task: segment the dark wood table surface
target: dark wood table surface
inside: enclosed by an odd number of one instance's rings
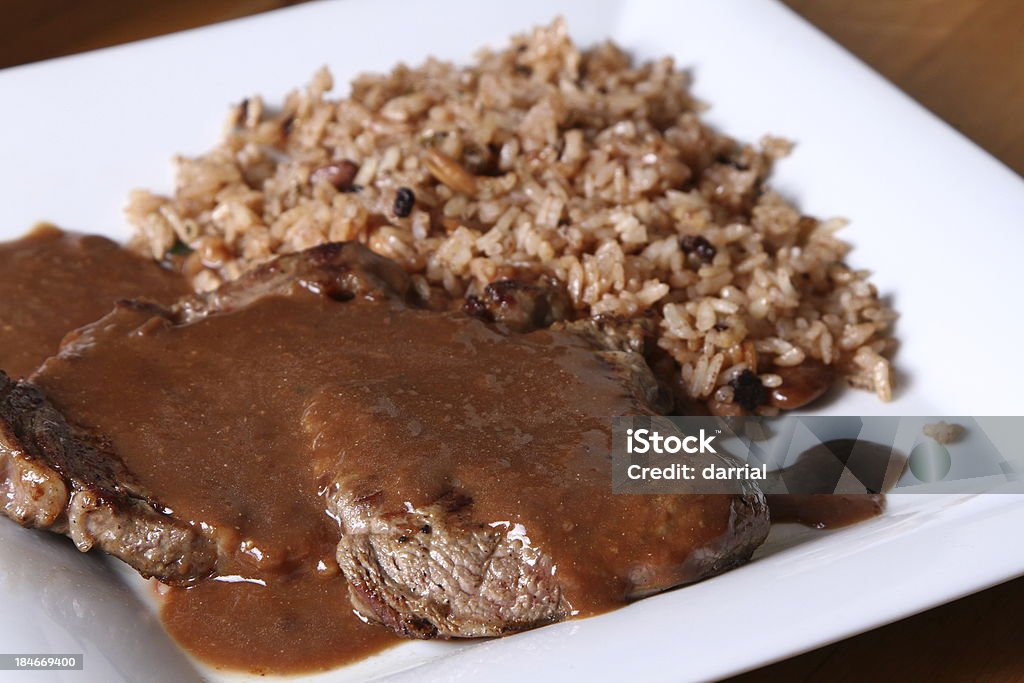
[[[1024,0],[786,0],[787,4],[1018,173],[1024,173]],[[768,681],[958,681],[1024,682],[1024,645],[1019,628],[1024,618],[1024,579],[1018,579],[947,605],[733,679],[745,683]],[[265,11],[297,3],[287,0],[179,0],[172,2],[140,2],[136,0],[0,0],[0,23],[4,28],[0,49],[0,68],[116,44]]]

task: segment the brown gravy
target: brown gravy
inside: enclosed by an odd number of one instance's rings
[[[785,494],[785,495],[766,495],[773,523],[795,523],[819,529],[831,529],[852,525],[880,515],[885,507],[885,494]]]
[[[189,325],[176,325],[143,306],[122,306],[104,320],[101,345],[81,344],[75,358],[51,358],[33,379],[57,407],[80,424],[108,437],[142,484],[183,519],[213,528],[233,550],[215,577],[187,588],[166,588],[162,614],[166,627],[182,646],[213,666],[267,673],[296,673],[322,670],[358,660],[399,641],[388,629],[362,623],[352,611],[333,553],[339,532],[320,494],[339,471],[372,480],[400,504],[426,505],[453,483],[478,492],[476,516],[529,529],[532,542],[551,551],[578,613],[595,614],[623,603],[634,557],[647,558],[654,566],[683,565],[696,545],[708,546],[732,533],[729,496],[693,496],[694,505],[669,524],[670,508],[651,505],[648,497],[610,496],[608,465],[592,455],[610,448],[609,417],[646,410],[577,337],[553,332],[535,332],[514,341],[474,319],[404,309],[386,301],[339,303],[296,287],[294,292]],[[89,239],[41,233],[26,243],[59,266]],[[784,520],[831,526],[837,519],[798,500],[774,501],[773,514]],[[130,283],[132,259],[110,265],[95,256],[78,282],[104,281],[113,267],[118,284]],[[24,263],[0,276],[0,292],[18,292],[17,285],[60,269]],[[44,336],[31,317],[5,352],[33,350]],[[158,270],[143,276],[151,296],[177,293],[181,286]],[[53,299],[37,299],[33,311],[48,324],[54,347],[66,329],[55,331]],[[105,240],[87,248],[90,253],[108,251]],[[83,310],[67,329],[90,321]],[[139,288],[120,290],[107,299],[139,293]],[[565,520],[590,521],[585,533]],[[531,391],[507,391],[525,380]],[[53,283],[55,297],[70,283]]]
[[[685,583],[697,569],[688,563],[696,547],[711,547],[734,532],[732,502],[729,496],[694,496],[679,512],[643,498],[610,495],[609,462],[593,454],[610,450],[610,416],[645,410],[608,366],[576,335],[543,331],[511,338],[472,318],[403,308],[389,301],[336,302],[297,287],[289,296],[268,297],[238,310],[179,326],[143,307],[121,306],[98,326],[103,344],[82,343],[76,356],[51,358],[33,378],[57,408],[83,426],[106,436],[143,486],[180,518],[211,527],[236,551],[219,573],[268,584],[205,582],[188,589],[172,589],[164,614],[171,633],[214,665],[284,671],[324,669],[354,659],[395,641],[382,627],[361,625],[346,616],[325,633],[321,624],[351,610],[333,555],[339,532],[319,494],[340,471],[374,481],[399,504],[427,505],[456,483],[476,494],[475,518],[525,526],[532,541],[553,554],[573,608],[591,615],[623,603],[637,559],[678,572],[671,577]],[[331,638],[330,648],[301,647],[304,656],[259,659],[252,651],[280,648],[281,624],[288,624],[290,642]],[[247,615],[260,616],[242,632],[209,626]],[[278,606],[304,618],[273,617]],[[584,534],[567,519],[587,526]]]
[[[186,649],[197,657],[218,667],[262,674],[300,673],[328,669],[357,661],[397,643],[401,640],[387,629],[362,622],[350,608],[346,582],[340,577],[320,579],[304,574],[295,576],[271,577],[265,586],[246,582],[226,583],[216,580],[204,581],[189,589],[171,588],[162,606],[162,620],[169,633]]]
[[[884,489],[887,475],[893,463],[902,463],[902,456],[886,446],[863,440],[843,438],[824,442],[801,453],[793,466],[786,469],[782,475],[788,482],[796,481],[798,489],[809,493],[766,495],[773,523],[796,523],[819,529],[841,528],[881,515],[885,505]],[[865,486],[869,492],[865,494],[832,494],[844,468],[848,468]],[[856,449],[857,457],[852,457]]]
[[[55,350],[66,333],[98,318],[110,310],[116,300],[129,297],[171,302],[189,290],[182,277],[124,249],[111,240],[98,236],[67,233],[51,226],[40,226],[20,239],[0,244],[0,368],[13,378],[26,377]]]
[[[107,436],[138,479],[180,517],[219,528],[238,544],[238,572],[250,578],[263,572],[313,571],[318,563],[332,563],[338,530],[317,493],[339,473],[374,481],[396,505],[427,506],[457,483],[474,494],[474,517],[498,523],[524,524],[533,543],[555,550],[563,580],[580,585],[571,603],[586,614],[623,601],[634,557],[653,557],[665,561],[731,532],[729,498],[695,497],[692,511],[675,521],[690,537],[664,543],[665,511],[643,499],[610,496],[607,464],[591,455],[609,450],[609,416],[644,410],[578,336],[541,332],[511,339],[470,317],[396,308],[389,302],[357,301],[343,304],[299,290],[288,297],[270,297],[237,311],[177,327],[143,309],[124,307],[104,320],[103,342],[73,358],[51,358],[35,379],[60,410],[88,428]],[[604,520],[581,533],[564,520]],[[508,390],[523,381],[530,391]]]
[[[123,307],[104,320],[103,342],[72,358],[52,357],[33,380],[65,415],[107,437],[142,485],[181,518],[226,532],[237,543],[240,573],[313,571],[320,562],[332,562],[338,531],[318,493],[340,471],[370,478],[416,507],[439,499],[457,475],[461,486],[480,493],[475,512],[481,519],[562,528],[561,507],[574,505],[577,517],[594,518],[610,504],[630,513],[629,499],[610,502],[607,473],[589,453],[610,448],[608,417],[638,404],[623,393],[607,367],[574,336],[541,332],[514,341],[471,318],[394,308],[392,304],[362,301],[343,304],[298,289],[290,297],[270,297],[237,311],[178,327],[139,308]],[[582,574],[607,565],[609,550],[601,533],[588,533],[588,547],[580,548],[578,534],[551,531],[567,549],[565,565],[580,563]],[[627,526],[613,521],[607,525],[610,545],[626,553],[630,539],[619,538]],[[563,489],[568,475],[576,474],[580,491],[559,502],[544,493]],[[506,391],[513,382],[530,381],[530,392]],[[706,530],[706,534],[726,533],[726,527]]]
[[[166,627],[184,648],[216,667],[282,674],[326,670],[367,656],[400,641],[390,630],[361,622],[351,610],[346,583],[333,559],[339,531],[318,494],[320,474],[331,470],[333,458],[326,454],[322,463],[312,459],[311,436],[302,429],[305,407],[327,379],[354,373],[355,361],[343,346],[350,320],[324,314],[346,306],[298,288],[291,297],[269,298],[239,311],[178,327],[144,307],[122,306],[104,319],[103,344],[70,358],[50,358],[33,379],[57,407],[83,425],[107,436],[143,486],[182,519],[215,529],[218,537],[233,548],[215,577],[190,586],[165,588],[162,613]],[[358,342],[368,347],[388,329],[362,329]]]

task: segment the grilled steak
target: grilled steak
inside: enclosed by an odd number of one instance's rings
[[[156,577],[168,583],[186,583],[210,575],[222,563],[226,540],[190,520],[179,518],[131,473],[129,454],[117,452],[105,431],[74,424],[55,408],[38,385],[26,381],[16,382],[0,371],[0,501],[4,514],[23,526],[52,530],[69,536],[83,552],[97,547],[123,560],[145,576]],[[36,374],[36,381],[44,385],[62,379],[96,343],[102,344],[104,338],[163,324],[188,325],[215,314],[225,314],[265,297],[281,294],[298,287],[343,300],[387,291],[387,296],[401,296],[408,284],[405,275],[397,266],[353,245],[329,245],[292,257],[281,258],[214,292],[184,298],[171,308],[123,299],[111,314],[68,335],[58,357],[50,359]],[[185,433],[174,433],[169,438],[185,442],[191,437]],[[96,383],[93,389],[104,393],[106,384]]]
[[[333,502],[343,530],[337,558],[349,581],[354,606],[405,636],[421,638],[496,636],[561,620],[576,614],[592,614],[644,596],[709,577],[746,562],[768,533],[767,511],[760,493],[750,490],[743,495],[652,497],[644,505],[647,514],[618,517],[633,506],[606,500],[607,519],[573,522],[572,508],[547,500],[564,513],[568,527],[615,547],[617,541],[626,546],[654,548],[647,555],[622,558],[621,566],[628,569],[614,581],[606,575],[590,576],[580,567],[572,567],[569,581],[560,579],[557,547],[553,553],[531,546],[526,530],[515,525],[494,525],[473,514],[473,499],[461,494],[448,494],[429,505],[406,510],[376,506],[373,496],[340,494]],[[702,526],[715,528],[709,539]],[[606,594],[608,580],[613,584],[612,595]],[[597,599],[584,591],[597,588]]]
[[[190,291],[183,277],[131,252],[105,237],[65,232],[49,225],[40,225],[22,238],[0,244],[0,369],[15,379],[27,376],[50,355],[56,352],[62,338],[70,330],[91,322],[108,312],[119,298],[132,297],[171,302]]]
[[[501,279],[486,285],[478,295],[474,286],[467,294],[463,310],[468,314],[490,322],[498,322],[517,332],[524,332],[547,327],[554,323],[567,319],[572,315],[572,303],[564,289],[555,283],[542,280],[537,283],[527,283],[511,279]]]
[[[767,510],[760,492],[738,486],[731,496],[612,496],[610,489],[610,420],[613,415],[657,414],[658,387],[637,349],[643,334],[610,321],[566,323],[528,333],[509,334],[469,315],[424,311],[400,267],[352,243],[327,245],[277,259],[215,292],[188,298],[169,308],[130,302],[67,338],[60,352],[23,384],[4,383],[0,439],[8,515],[23,524],[69,533],[83,549],[96,544],[148,575],[179,583],[209,575],[272,586],[304,576],[310,581],[329,580],[340,565],[359,611],[406,636],[470,637],[495,635],[612,607],[624,601],[709,576],[747,559],[768,532]]]
[[[0,490],[4,514],[23,526],[47,529],[68,535],[82,552],[97,547],[125,561],[146,576],[155,576],[170,582],[182,582],[211,573],[217,555],[214,544],[191,526],[166,514],[139,484],[117,456],[105,448],[100,435],[85,434],[73,428],[36,387],[26,383],[15,383],[0,371]]]

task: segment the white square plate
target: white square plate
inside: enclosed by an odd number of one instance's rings
[[[502,45],[508,35],[564,14],[576,41],[587,44],[610,37],[644,59],[670,54],[696,74],[695,94],[711,104],[710,121],[739,139],[754,140],[767,131],[797,141],[795,155],[781,164],[772,184],[811,214],[851,218],[852,263],[874,269],[874,281],[900,311],[898,367],[903,387],[893,403],[884,405],[864,392],[846,391],[822,409],[829,414],[1011,415],[1024,413],[1023,374],[1012,356],[1024,332],[1018,300],[1024,289],[1018,262],[1024,252],[1024,182],[780,5],[773,2],[653,2],[518,0],[514,3],[438,0],[427,3],[351,0],[309,5],[136,44],[0,72],[0,239],[16,237],[42,218],[73,229],[125,237],[128,231],[119,209],[131,187],[171,190],[170,158],[175,152],[199,153],[215,144],[228,104],[258,91],[274,101],[328,63],[340,84],[364,70],[385,70],[399,60],[415,64],[430,54],[465,62],[479,45]],[[890,621],[1024,573],[1024,545],[1013,542],[1024,523],[1024,499],[1014,495],[930,496],[892,496],[887,514],[869,523],[827,534],[778,528],[752,564],[695,586],[656,596],[601,617],[559,624],[512,637],[480,643],[408,643],[344,670],[315,677],[326,682],[394,675],[412,680],[705,679],[739,672]],[[185,681],[215,674],[198,669],[166,638],[135,580],[106,560],[78,555],[63,539],[21,531],[3,519],[0,524],[0,651],[84,654],[88,681]],[[51,680],[82,681],[82,674],[71,672]]]

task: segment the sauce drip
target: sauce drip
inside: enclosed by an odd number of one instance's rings
[[[882,492],[886,485],[887,475],[893,466],[904,460],[889,447],[863,440],[845,438],[830,440],[808,449],[799,455],[794,465],[785,469],[781,475],[792,487],[804,492],[799,494],[774,494],[766,496],[773,523],[796,523],[820,529],[845,527],[878,516],[884,510],[885,498]],[[832,493],[844,469],[848,469],[869,491],[863,494]]]
[[[821,529],[830,529],[848,526],[881,515],[885,506],[885,499],[883,494],[777,494],[766,496],[773,523],[796,523],[806,526]]]
[[[269,577],[265,586],[247,582],[228,583],[217,580],[207,580],[187,589],[171,588],[162,607],[162,620],[169,633],[192,654],[219,667],[262,674],[306,673],[344,665],[371,655],[399,642],[399,638],[384,628],[362,622],[350,609],[346,583],[341,576],[322,579],[302,574],[288,577]]]
[[[44,224],[20,239],[0,244],[0,341],[0,368],[13,378],[26,377],[54,352],[67,332],[95,320],[112,309],[116,300],[128,297],[170,302],[189,291],[183,277],[126,250],[105,237],[64,232]]]

